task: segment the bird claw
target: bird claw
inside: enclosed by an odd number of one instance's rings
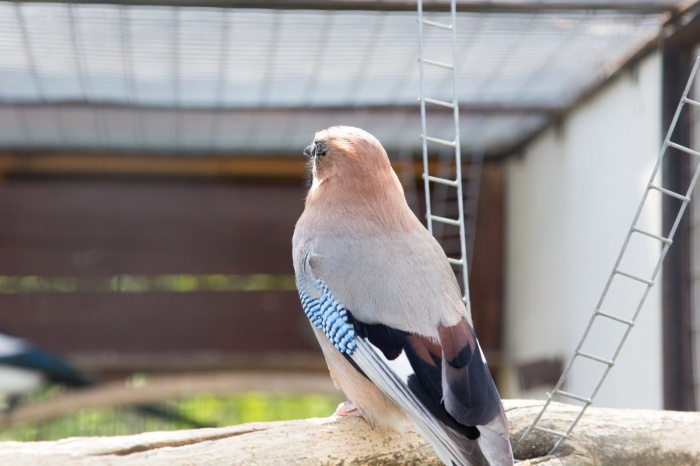
[[[339,404],[334,413],[333,416],[345,417],[356,416],[362,416],[351,400],[348,400],[344,402]]]

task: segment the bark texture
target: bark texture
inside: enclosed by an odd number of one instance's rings
[[[154,432],[122,437],[74,438],[48,442],[0,442],[0,464],[27,465],[133,466],[138,465],[247,465],[440,465],[430,446],[413,432],[400,433],[372,428],[359,417],[329,418],[249,424],[231,427],[168,432]],[[590,408],[579,423],[571,439],[552,456],[544,456],[555,440],[546,434],[533,433],[515,455],[519,458],[531,458],[523,461],[523,465],[670,465],[700,464],[700,413],[640,410],[621,410]],[[542,401],[506,400],[504,404],[510,422],[512,439],[514,444],[542,406]],[[553,404],[541,426],[552,429],[565,429],[578,410],[567,405]]]

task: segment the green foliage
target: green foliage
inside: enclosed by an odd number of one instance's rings
[[[295,276],[290,274],[283,275],[261,274],[233,275],[211,274],[207,275],[179,274],[155,275],[137,275],[123,274],[109,277],[60,277],[14,276],[0,275],[0,294],[29,293],[60,293],[93,292],[128,293],[163,292],[229,292],[252,291],[296,291]]]
[[[215,426],[224,426],[252,422],[261,422],[330,416],[341,399],[339,398],[313,394],[303,395],[275,395],[256,392],[227,396],[211,395],[199,395],[161,405],[200,423]],[[191,428],[187,424],[180,422],[171,422],[143,414],[131,408],[102,408],[80,410],[71,416],[35,424],[14,427],[0,431],[0,441],[11,440],[29,441],[38,440],[51,440],[79,436],[102,436],[125,435],[149,431]]]
[[[329,416],[340,401],[338,398],[312,394],[306,395],[273,395],[261,393],[249,393],[244,395],[228,397],[202,395],[189,398],[180,402],[179,406],[182,412],[202,422],[212,422],[218,425],[232,425],[251,422],[261,422]]]

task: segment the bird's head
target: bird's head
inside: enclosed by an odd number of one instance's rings
[[[310,161],[309,165],[312,178],[312,191],[322,184],[327,183],[336,185],[349,183],[357,189],[366,184],[372,184],[373,178],[394,175],[386,152],[376,137],[361,129],[345,126],[334,126],[315,133],[314,142],[305,149],[304,153]]]
[[[316,222],[325,221],[330,222],[327,228],[340,228],[346,230],[358,231],[363,228],[368,231],[379,227],[386,231],[422,227],[411,211],[406,202],[401,184],[390,164],[386,151],[375,137],[362,129],[344,126],[333,126],[317,133],[312,144],[305,149],[304,153],[309,159],[311,186],[306,199],[306,216],[314,217]]]

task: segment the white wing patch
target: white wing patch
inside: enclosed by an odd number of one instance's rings
[[[373,383],[406,413],[411,420],[418,433],[428,440],[434,447],[438,455],[445,464],[452,464],[460,466],[470,464],[464,462],[464,454],[453,440],[454,435],[416,398],[407,385],[408,374],[405,366],[411,367],[404,353],[394,361],[389,361],[370,343],[362,338],[356,338],[357,348],[351,357]],[[411,375],[414,370],[410,369]]]

